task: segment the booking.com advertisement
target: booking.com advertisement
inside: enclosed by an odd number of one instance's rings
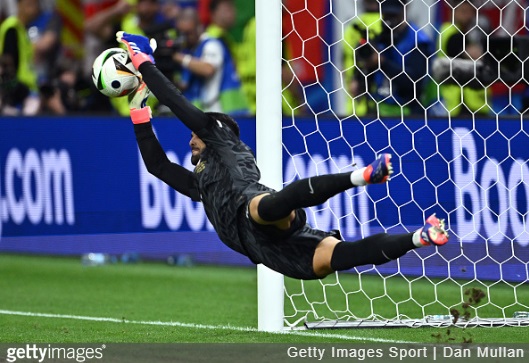
[[[520,121],[430,119],[427,123],[423,120],[371,120],[301,119],[284,121],[283,139],[284,143],[283,178],[286,183],[302,177],[352,170],[367,165],[381,152],[392,152],[395,175],[388,184],[351,189],[308,211],[309,222],[320,230],[340,229],[344,239],[355,240],[378,232],[399,233],[412,231],[422,226],[424,218],[433,213],[447,220],[451,241],[441,249],[423,249],[378,268],[383,273],[393,273],[397,268],[403,273],[422,275],[427,270],[429,276],[492,280],[527,281],[529,254],[529,214],[529,166],[529,136]],[[0,251],[44,254],[77,255],[92,252],[115,254],[133,252],[149,258],[164,258],[173,254],[189,254],[199,263],[251,264],[246,258],[230,250],[221,243],[207,219],[201,204],[180,195],[146,171],[137,148],[133,128],[128,119],[101,117],[53,118],[0,118]],[[189,144],[190,131],[174,118],[154,119],[155,130],[170,159],[191,169]],[[255,119],[240,119],[241,138],[255,150]]]

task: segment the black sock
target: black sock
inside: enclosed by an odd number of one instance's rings
[[[331,268],[336,271],[348,270],[354,267],[363,265],[372,264],[376,265],[385,263],[400,257],[410,250],[416,248],[412,240],[413,233],[390,235],[386,233],[381,233],[353,242],[341,242],[336,245],[331,260]]]
[[[266,196],[261,199],[258,206],[258,214],[263,220],[270,221],[275,221],[286,217],[294,210],[298,208],[304,208],[319,205],[323,203],[335,195],[353,187],[350,177],[351,173],[345,173],[325,175],[298,180],[290,184],[278,192]]]

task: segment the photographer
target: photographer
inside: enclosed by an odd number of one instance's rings
[[[186,49],[181,52],[176,52],[173,58],[183,69],[181,82],[177,85],[184,90],[184,94],[199,108],[207,112],[220,112],[232,115],[248,114],[246,99],[242,91],[239,76],[235,67],[235,62],[227,43],[224,39],[225,32],[234,24],[236,11],[232,0],[211,0],[210,7],[212,23],[205,32],[201,32],[202,28],[196,10],[189,8],[183,10],[177,21],[178,33],[184,37]]]
[[[35,69],[35,63],[33,47],[27,31],[28,25],[38,17],[41,11],[38,0],[19,0],[17,3],[17,14],[9,17],[0,24],[0,50],[1,64],[0,69],[2,80],[1,86],[2,98],[2,114],[16,115],[20,114],[27,115],[35,115],[40,107],[39,102],[37,82],[37,73]]]
[[[440,56],[452,59],[470,60],[474,62],[482,56],[483,52],[482,44],[485,35],[477,25],[477,11],[474,4],[469,0],[454,0],[450,3],[453,8],[453,20],[442,24],[440,32],[440,45],[441,49]],[[440,86],[440,90],[444,105],[448,112],[451,116],[466,115],[477,113],[484,115],[488,114],[490,110],[486,98],[487,92],[484,86],[480,83],[473,85],[464,82],[451,84],[445,82]]]
[[[360,117],[366,115],[368,111],[368,100],[366,96],[366,81],[365,77],[362,73],[355,69],[355,59],[358,58],[359,60],[368,59],[375,50],[369,47],[359,47],[370,39],[374,40],[382,31],[382,24],[378,0],[363,0],[362,3],[364,12],[356,17],[351,24],[344,31],[343,64],[344,70],[343,74],[344,80],[348,93],[353,97],[351,102],[347,102],[345,110],[346,114],[353,114]],[[355,52],[359,53],[355,58]],[[363,52],[367,54],[360,54]]]
[[[381,3],[382,25],[382,31],[376,38],[370,39],[358,48],[355,54],[356,67],[359,71],[360,83],[365,82],[368,95],[376,102],[369,101],[369,113],[381,116],[390,116],[415,115],[424,114],[427,104],[423,100],[427,80],[428,59],[434,52],[434,44],[425,33],[414,25],[406,21],[404,8],[406,0],[387,0]]]

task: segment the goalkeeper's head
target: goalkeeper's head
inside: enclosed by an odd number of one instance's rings
[[[222,113],[212,112],[205,112],[214,122],[217,122],[225,126],[239,138],[240,138],[240,130],[238,125],[236,121],[231,117],[227,115]],[[192,165],[197,165],[200,159],[202,153],[206,147],[205,143],[193,132],[189,145],[191,149],[191,161]]]
[[[240,129],[238,123],[230,116],[226,114],[215,112],[206,112],[207,115],[214,120],[219,122],[226,126],[239,138],[240,138]]]

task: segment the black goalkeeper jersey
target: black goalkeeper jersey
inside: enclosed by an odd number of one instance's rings
[[[237,251],[247,255],[239,236],[237,218],[240,208],[245,206],[249,197],[272,190],[260,184],[259,185],[260,175],[252,150],[245,144],[227,127],[218,122],[196,134],[206,145],[206,149],[201,155],[201,159],[195,168],[194,172],[197,180],[200,197],[209,220],[224,243]]]
[[[251,197],[273,190],[259,183],[260,175],[252,150],[244,143],[225,125],[211,118],[190,104],[174,86],[164,78],[152,64],[140,66],[145,82],[162,103],[166,105],[206,144],[206,148],[193,172],[169,161],[154,133],[150,123],[135,125],[135,132],[140,151],[148,171],[179,192],[193,199],[202,201],[208,218],[214,227],[220,239],[229,247],[243,254],[248,255],[239,234],[237,219],[241,208],[244,208]]]

